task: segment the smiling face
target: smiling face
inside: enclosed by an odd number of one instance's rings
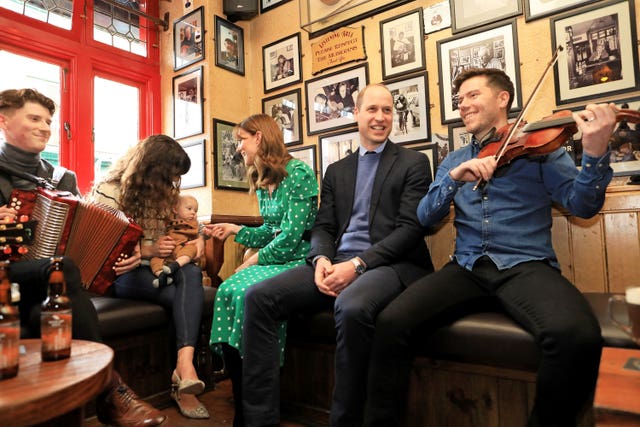
[[[7,143],[30,153],[39,153],[44,150],[51,135],[51,130],[52,116],[48,109],[38,103],[32,102],[26,102],[23,107],[0,115],[0,128],[3,132]]]
[[[354,109],[354,113],[358,126],[360,137],[360,142],[363,147],[373,150],[386,141],[392,129],[393,115],[393,97],[386,87],[379,85],[373,85],[364,89],[359,100],[358,106]]]
[[[467,131],[475,135],[478,139],[482,139],[493,127],[499,129],[507,124],[507,108],[509,97],[508,92],[499,90],[488,85],[488,79],[483,74],[466,79],[460,86],[458,93],[459,101],[458,105],[461,117]]]
[[[241,128],[237,128],[237,136],[240,141],[236,151],[240,153],[244,160],[246,166],[250,166],[254,164],[256,156],[258,152],[258,148],[261,141],[262,134],[259,130],[253,135]]]

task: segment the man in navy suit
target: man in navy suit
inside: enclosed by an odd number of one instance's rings
[[[417,203],[426,192],[431,181],[430,165],[427,157],[415,151],[398,147],[388,139],[393,123],[393,96],[383,84],[368,85],[359,93],[354,112],[360,136],[359,150],[328,167],[322,185],[321,202],[315,225],[311,232],[311,248],[307,258],[308,263],[252,286],[246,293],[243,339],[244,357],[243,364],[244,412],[246,427],[279,425],[280,396],[279,383],[280,351],[277,326],[293,312],[314,312],[333,308],[337,334],[335,366],[336,373],[331,412],[331,426],[361,426],[363,419],[367,373],[376,315],[411,282],[434,270],[424,240],[424,229],[420,226],[416,216]]]

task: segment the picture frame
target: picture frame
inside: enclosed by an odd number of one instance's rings
[[[292,0],[260,0],[260,14],[262,14],[281,5],[290,1]]]
[[[408,143],[423,142],[429,141],[430,137],[430,123],[429,108],[430,102],[428,94],[427,77],[427,71],[411,77],[401,78],[384,83],[390,91],[393,97],[394,103],[394,107],[393,128],[390,135],[390,140],[399,145]]]
[[[438,164],[438,145],[435,143],[431,143],[427,144],[416,146],[409,147],[413,150],[420,152],[424,154],[428,157],[431,168],[431,173],[432,181],[435,177]]]
[[[354,130],[353,129],[345,132],[338,132],[326,135],[319,136],[321,174],[321,179],[323,178],[329,165],[345,157],[359,149],[360,142],[358,129]]]
[[[263,47],[263,71],[264,92],[267,93],[302,81],[301,57],[300,44],[301,37],[299,32],[281,39]]]
[[[207,186],[206,185],[206,174],[205,139],[200,139],[181,143],[191,162],[191,166],[188,172],[181,177],[180,189],[187,189]]]
[[[295,90],[263,99],[262,104],[262,112],[272,117],[279,125],[283,133],[284,143],[288,146],[302,144],[301,135],[302,116],[301,107],[301,89],[295,89]]]
[[[380,21],[381,54],[382,60],[383,80],[421,70],[426,69],[424,42],[423,8],[418,8],[392,18]]]
[[[450,0],[452,20],[451,25],[452,34],[457,34],[461,32],[517,16],[522,14],[522,5],[521,0],[506,0],[490,2],[479,0]]]
[[[242,28],[216,15],[215,18],[215,40],[216,44],[215,55],[216,56],[215,65],[219,67],[243,76],[245,75],[244,43],[244,32]]]
[[[448,136],[443,134],[435,133],[432,136],[432,142],[430,142],[436,146],[436,159],[437,159],[435,163],[438,165],[442,164],[442,163],[451,150],[450,149],[450,140]]]
[[[174,71],[182,69],[205,58],[205,44],[204,11],[204,7],[202,6],[174,21],[173,31],[174,53]]]
[[[574,9],[597,1],[599,0],[524,0],[524,5],[525,21],[528,22],[549,16],[570,9]]]
[[[558,53],[558,60],[554,68],[554,74],[556,105],[578,102],[637,90],[639,86],[638,59],[636,40],[636,23],[633,0],[611,0],[580,9],[577,13],[573,11],[550,18],[552,47],[554,51],[559,44],[565,48]]]
[[[457,123],[453,123],[448,126],[448,131],[449,151],[454,151],[463,147],[471,143],[473,135],[467,131],[465,125],[461,122]]]
[[[246,175],[246,167],[241,156],[236,155],[237,142],[234,135],[235,123],[213,118],[213,135],[214,147],[213,151],[214,163],[214,185],[216,189],[232,190],[239,191],[248,191],[249,185]]]
[[[368,84],[368,64],[365,63],[324,76],[305,81],[306,103],[307,134],[311,135],[330,130],[335,130],[353,126],[354,122],[353,110],[358,92]]]
[[[309,165],[316,175],[318,174],[316,163],[316,144],[312,145],[293,148],[288,150],[293,157],[302,161]]]
[[[442,40],[436,42],[438,58],[438,69],[440,86],[440,103],[442,124],[446,124],[461,120],[457,111],[457,96],[453,92],[452,83],[456,76],[466,68],[475,67],[488,67],[501,68],[510,78],[514,85],[515,92],[511,112],[518,111],[522,108],[520,77],[519,54],[518,50],[516,20],[513,19],[494,24],[480,30],[466,33]]]
[[[203,117],[204,115],[202,91],[203,83],[203,68],[202,66],[177,76],[173,77],[173,106],[174,128],[174,137],[178,139],[203,133]]]
[[[423,12],[424,30],[424,34],[428,34],[451,27],[451,13],[449,0],[445,0],[424,8]]]

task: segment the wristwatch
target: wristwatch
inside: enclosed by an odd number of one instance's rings
[[[351,259],[351,261],[354,265],[355,269],[355,272],[359,275],[363,274],[365,272],[366,268],[363,262],[357,257],[355,257]]]

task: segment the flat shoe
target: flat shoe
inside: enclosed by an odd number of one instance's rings
[[[198,395],[204,391],[205,386],[204,382],[198,379],[198,380],[187,379],[183,380],[179,377],[175,369],[172,374],[172,388],[177,388],[179,393],[190,394]]]
[[[208,411],[204,405],[200,402],[198,406],[195,408],[190,409],[184,408],[181,404],[180,392],[172,387],[171,397],[176,403],[178,407],[180,412],[184,417],[194,419],[209,419],[210,415]]]

